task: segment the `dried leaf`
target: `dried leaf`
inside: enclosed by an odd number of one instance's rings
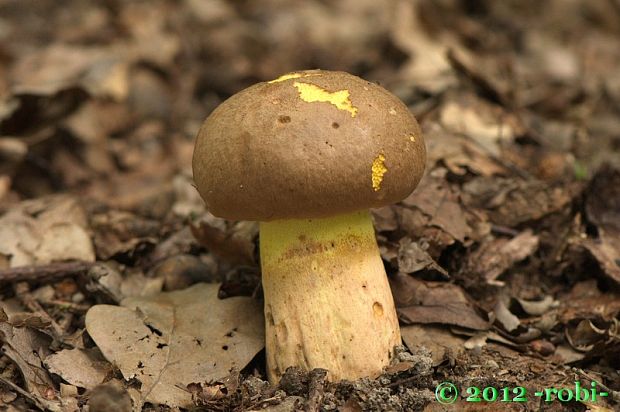
[[[606,275],[616,282],[620,284],[620,170],[605,167],[593,178],[587,199],[586,208],[588,218],[597,226],[598,234],[598,240],[587,239],[583,244],[597,260]]]
[[[608,334],[608,329],[612,325],[603,325],[604,329],[594,325],[592,321],[588,319],[583,319],[576,324],[576,326],[567,328],[565,336],[566,335],[568,343],[575,349],[584,352],[591,350],[594,344],[607,338]]]
[[[443,362],[446,356],[456,357],[463,352],[465,339],[455,335],[443,327],[434,325],[411,325],[401,327],[401,335],[410,352],[425,346],[431,353],[434,367]]]
[[[56,43],[48,47],[39,49],[37,53],[26,54],[14,67],[14,78],[18,81],[14,88],[15,93],[39,95],[50,95],[71,88],[83,88],[92,93],[98,93],[102,96],[118,96],[120,87],[114,77],[119,75],[114,73],[118,68],[119,61],[113,50],[107,50],[102,47],[82,47]]]
[[[585,357],[585,353],[574,350],[569,344],[562,344],[558,346],[557,345],[554,357],[558,359],[560,363],[564,364],[568,364],[580,361]]]
[[[464,348],[470,350],[479,350],[487,344],[488,334],[485,332],[481,332],[477,333],[465,342],[464,343]]]
[[[425,142],[427,145],[427,164],[432,165],[436,164],[440,161],[445,164],[449,171],[456,175],[465,175],[469,172],[484,176],[488,176],[506,174],[507,170],[485,150],[471,139],[457,134],[449,133],[435,125],[429,130],[425,132]]]
[[[95,233],[94,242],[97,252],[97,256],[101,259],[108,259],[119,254],[131,253],[142,245],[147,244],[156,243],[156,238],[159,228],[158,222],[140,217],[131,213],[114,210],[105,213],[97,214],[92,216],[91,221],[93,229]]]
[[[92,243],[87,231],[87,225],[84,212],[76,199],[69,196],[57,196],[24,202],[0,218],[0,253],[10,257],[10,267],[49,263],[55,261],[69,260],[73,259],[92,262],[95,258]]]
[[[539,316],[544,314],[549,311],[553,307],[557,307],[559,303],[558,301],[554,300],[552,296],[548,295],[539,301],[530,301],[522,299],[517,299],[517,300],[524,311],[528,314],[534,316]]]
[[[453,284],[438,282],[429,282],[418,280],[411,276],[403,274],[398,274],[389,279],[400,319],[407,324],[416,323],[426,324],[431,323],[449,324],[477,330],[487,330],[490,324],[478,314],[461,288]]]
[[[48,356],[44,361],[45,365],[51,373],[55,373],[71,384],[81,388],[92,389],[103,382],[106,377],[112,370],[111,366],[102,356],[98,349],[93,349],[88,350],[82,349],[73,349],[69,350],[65,349]]]
[[[428,218],[427,226],[435,226],[446,232],[455,239],[463,243],[467,243],[472,238],[474,234],[468,220],[469,215],[463,208],[460,203],[458,193],[452,188],[448,184],[445,179],[439,176],[433,176],[425,175],[416,189],[410,196],[403,200],[403,204],[416,208],[423,212]]]
[[[539,241],[538,236],[534,235],[529,228],[509,240],[504,238],[497,238],[485,241],[480,246],[468,256],[465,266],[464,273],[471,273],[475,274],[490,284],[495,284],[502,285],[496,279],[516,263],[524,259],[534,253],[538,247]]]
[[[24,379],[26,390],[39,402],[54,411],[61,411],[60,406],[55,400],[55,395],[54,384],[44,368],[42,364],[42,359],[49,354],[49,347],[51,339],[47,336],[37,331],[27,328],[17,328],[6,322],[0,322],[0,340],[2,343],[2,351],[8,358],[12,360],[19,369]]]
[[[205,213],[205,205],[193,182],[193,177],[184,174],[180,174],[175,176],[172,182],[175,198],[175,202],[172,208],[173,211],[176,215],[184,217],[190,217],[194,215],[201,215]]]
[[[560,303],[558,320],[566,325],[575,319],[591,319],[599,317],[606,322],[613,321],[620,313],[620,294],[613,291],[601,291],[598,287],[596,279],[576,283],[569,293],[558,297]]]
[[[143,298],[129,298],[122,302],[123,307],[97,305],[90,309],[86,317],[87,330],[106,358],[119,367],[126,380],[134,378],[142,383],[140,401],[173,406],[188,406],[192,403],[190,393],[181,389],[193,382],[202,382],[225,377],[232,367],[243,368],[264,345],[264,331],[262,311],[259,303],[249,298],[239,297],[222,300],[217,299],[218,285],[210,284],[198,284],[186,290],[159,294]]]
[[[252,265],[255,263],[254,256],[255,245],[254,240],[258,233],[258,226],[256,222],[231,222],[224,219],[218,218],[207,212],[198,223],[191,226],[192,233],[199,242],[215,254],[226,260],[232,264],[239,264]]]
[[[468,104],[461,102],[450,102],[443,106],[440,116],[440,121],[448,131],[459,134],[467,135],[491,155],[496,157],[500,155],[500,147],[507,141],[512,141],[515,135],[515,131],[513,127],[502,118],[506,115],[499,110],[495,110],[487,105],[479,101],[473,101]]]
[[[436,263],[434,259],[420,246],[419,242],[413,242],[409,237],[402,237],[399,243],[399,246],[397,259],[398,263],[398,268],[400,272],[408,274],[416,272],[425,269],[435,270],[447,277],[448,273]]]
[[[383,208],[371,209],[374,226],[377,232],[381,232],[392,231],[398,229],[397,215],[392,207],[381,207]]]
[[[180,254],[165,259],[159,262],[156,267],[152,270],[151,275],[156,278],[161,278],[164,282],[164,290],[169,291],[184,289],[196,283],[203,282],[211,283],[218,280],[213,267],[206,264],[196,256]]]
[[[436,92],[442,91],[455,81],[454,75],[446,56],[446,52],[450,46],[459,47],[455,44],[447,43],[445,39],[441,39],[426,32],[424,24],[420,15],[419,9],[415,3],[405,2],[398,2],[391,26],[391,36],[399,47],[406,51],[410,58],[402,69],[403,77],[410,79],[411,83],[419,87]]]
[[[94,251],[90,237],[83,228],[73,223],[58,223],[43,229],[40,244],[35,253],[37,263],[47,263],[55,261],[76,260],[91,262],[95,260]]]
[[[143,296],[149,296],[161,292],[165,281],[163,278],[154,278],[145,276],[142,272],[135,272],[127,275],[123,278],[120,287],[120,294],[123,298]]]
[[[604,273],[611,279],[620,284],[620,252],[620,232],[617,239],[615,234],[613,237],[606,237],[606,241],[600,242],[591,240],[587,240],[582,243],[585,247],[599,263]]]
[[[496,318],[504,328],[506,331],[511,332],[515,331],[521,324],[520,320],[513,314],[510,311],[504,303],[502,299],[499,299],[495,306],[494,311]]]
[[[524,181],[510,179],[477,177],[463,185],[463,191],[470,196],[463,196],[464,203],[471,207],[488,210],[489,220],[498,225],[508,227],[514,227],[524,222],[537,220],[549,214],[563,209],[572,199],[572,195],[575,190],[575,186],[551,186],[543,182],[535,180]]]

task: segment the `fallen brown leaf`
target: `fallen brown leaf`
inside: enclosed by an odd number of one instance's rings
[[[511,239],[501,238],[488,238],[476,249],[471,253],[468,256],[463,269],[464,273],[470,274],[474,274],[490,284],[501,285],[504,283],[496,279],[516,263],[526,258],[535,252],[538,247],[539,241],[538,236],[534,235],[532,231],[527,229]]]
[[[45,358],[44,363],[47,368],[50,372],[58,375],[71,384],[81,388],[92,389],[103,382],[106,377],[111,373],[112,369],[111,365],[103,358],[99,350],[95,349],[66,349],[55,353]]]
[[[33,397],[42,405],[53,411],[61,411],[60,405],[57,401],[55,393],[54,384],[47,372],[43,367],[42,359],[50,353],[49,347],[51,339],[47,336],[39,332],[26,327],[21,328],[15,327],[6,321],[0,321],[0,342],[2,342],[2,352],[6,356],[17,366],[23,377],[26,390]]]
[[[85,213],[75,197],[61,195],[23,202],[17,207],[0,217],[0,253],[9,257],[11,267],[50,263],[54,261],[77,260],[93,262],[95,258],[92,242],[89,236]]]
[[[148,402],[176,407],[192,405],[191,394],[182,388],[193,382],[201,382],[223,378],[232,367],[243,368],[264,345],[264,331],[262,311],[259,303],[249,298],[239,297],[222,300],[217,299],[219,284],[198,284],[185,290],[159,294],[141,298],[123,299],[122,306],[98,305],[91,308],[86,316],[86,328],[106,358],[120,369],[125,379],[136,378],[141,384],[139,403]]]
[[[491,325],[478,314],[473,305],[466,296],[464,291],[458,286],[451,283],[422,281],[406,274],[397,274],[389,279],[400,319],[407,324],[420,323],[425,324],[434,323],[454,325],[476,330],[486,330]]]
[[[414,351],[422,346],[427,348],[431,353],[434,367],[443,362],[447,356],[456,357],[464,351],[464,347],[465,339],[453,334],[444,327],[435,325],[410,325],[401,327],[401,334],[404,342],[411,351]]]
[[[598,239],[587,239],[583,244],[596,259],[607,276],[616,282],[620,284],[620,170],[605,167],[593,178],[586,203],[586,211],[589,219],[597,226],[598,234]]]
[[[440,266],[421,246],[418,242],[414,242],[408,237],[402,237],[399,243],[398,254],[397,259],[399,272],[410,274],[425,269],[437,271],[446,277],[448,277],[447,271]]]
[[[245,221],[237,222],[231,222],[224,219],[218,218],[207,212],[197,223],[190,226],[192,232],[197,240],[215,254],[221,257],[232,264],[240,264],[251,265],[255,263],[254,256],[255,245],[254,240],[258,233],[258,226],[256,222],[249,222]]]

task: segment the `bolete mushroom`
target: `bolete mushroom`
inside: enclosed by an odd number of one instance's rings
[[[400,100],[380,86],[344,72],[312,70],[289,73],[271,81],[256,84],[232,96],[213,111],[199,130],[193,158],[193,169],[196,186],[213,215],[236,220],[260,221],[260,252],[266,326],[266,350],[269,381],[276,382],[289,365],[309,370],[318,367],[328,369],[331,381],[379,375],[393,355],[393,347],[401,342],[394,302],[376,241],[369,209],[400,201],[414,190],[423,174],[426,154],[424,143],[417,121]]]

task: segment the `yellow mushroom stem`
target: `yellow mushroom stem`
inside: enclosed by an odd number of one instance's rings
[[[355,379],[368,376],[375,377],[388,365],[393,355],[393,348],[401,342],[400,333],[392,295],[378,248],[369,211],[358,212],[322,219],[280,220],[260,223],[260,248],[265,306],[267,370],[269,381],[275,384],[290,365],[309,370],[316,368],[328,368],[330,380]]]

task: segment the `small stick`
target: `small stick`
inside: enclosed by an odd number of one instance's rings
[[[28,284],[24,282],[19,282],[14,286],[15,293],[22,303],[25,306],[34,313],[39,315],[50,323],[52,329],[56,337],[61,341],[65,333],[62,327],[45,311],[41,305],[33,296],[30,292],[30,289]]]
[[[2,384],[14,391],[17,392],[38,408],[42,410],[48,410],[44,404],[38,399],[17,385],[1,376],[0,377],[0,384]]]
[[[66,277],[82,275],[86,273],[95,264],[92,262],[76,261],[70,262],[60,262],[43,265],[32,265],[0,270],[0,284],[5,283],[19,282],[23,281],[27,282],[47,280],[58,280]]]
[[[611,389],[598,380],[594,378],[582,369],[573,366],[572,370],[579,375],[597,383],[599,387],[610,394],[612,399],[616,401],[620,400],[620,392]]]

